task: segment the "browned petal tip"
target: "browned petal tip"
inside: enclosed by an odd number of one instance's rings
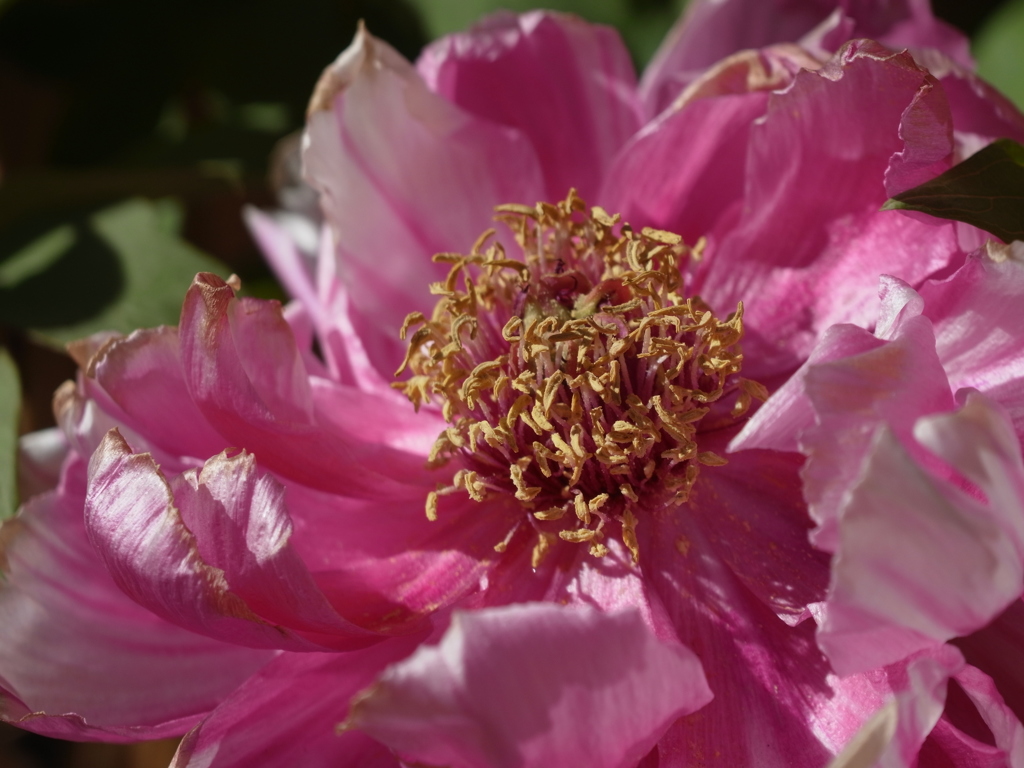
[[[226,281],[214,273],[206,272],[201,272],[196,274],[193,280],[193,286],[205,289],[205,288],[220,289],[229,285],[230,279]]]
[[[307,119],[319,111],[330,111],[336,95],[348,87],[365,60],[373,57],[373,36],[368,32],[364,21],[360,20],[356,33],[351,44],[338,58],[324,69],[315,87],[307,109]]]
[[[68,354],[83,371],[88,371],[95,357],[112,343],[124,338],[123,334],[107,331],[94,334],[90,336],[70,342],[65,347]]]
[[[77,388],[74,381],[68,380],[60,385],[53,395],[52,408],[55,420],[58,425],[62,424],[64,414],[72,407],[77,396]]]

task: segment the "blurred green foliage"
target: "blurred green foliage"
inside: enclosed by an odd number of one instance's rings
[[[17,368],[13,360],[6,350],[0,347],[0,522],[13,515],[17,507],[17,495],[16,480],[18,427],[21,399],[19,378]]]
[[[197,271],[212,271],[227,277],[230,271],[221,263],[204,254],[178,237],[181,219],[181,206],[170,199],[151,201],[137,197],[89,215],[72,218],[20,248],[0,264],[0,323],[27,328],[38,338],[60,349],[68,342],[105,329],[128,332],[136,328],[177,323],[183,296]]]
[[[1000,89],[1020,107],[1024,109],[1024,0],[1010,0],[991,16],[979,30],[973,41],[973,52],[977,60],[979,74]]]

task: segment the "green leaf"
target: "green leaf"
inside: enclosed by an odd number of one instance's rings
[[[32,330],[44,342],[61,349],[66,342],[106,329],[126,333],[138,328],[177,323],[183,298],[196,272],[209,271],[227,277],[231,270],[179,238],[175,232],[181,219],[178,205],[169,200],[155,202],[134,199],[66,223],[28,243],[0,263],[0,322]]]
[[[1024,147],[1008,139],[999,139],[932,180],[897,195],[883,205],[881,210],[904,210],[917,211],[941,218],[966,222],[991,233],[1005,241],[1024,240]]]
[[[17,444],[21,397],[19,377],[16,366],[6,349],[0,348],[0,523],[13,516],[18,504],[16,480],[17,476]]]
[[[1024,0],[1010,0],[989,17],[984,25],[978,32],[972,44],[972,51],[977,61],[979,75],[993,84],[1020,107],[1024,109],[1024,67],[1021,62],[1021,53],[1024,49]]]

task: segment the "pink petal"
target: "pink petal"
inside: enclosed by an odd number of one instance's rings
[[[641,91],[650,114],[660,112],[696,73],[738,50],[763,47],[778,42],[796,42],[827,21],[835,9],[844,20],[842,39],[834,40],[836,44],[855,38],[868,37],[878,39],[895,50],[909,46],[939,48],[969,67],[971,62],[965,37],[945,23],[933,18],[927,3],[914,0],[880,3],[875,0],[798,0],[794,2],[783,0],[695,0],[663,42],[643,77]]]
[[[395,400],[361,396],[361,410],[335,400],[337,412],[328,417],[320,412],[291,332],[275,303],[249,299],[235,300],[232,289],[213,275],[199,275],[186,297],[181,320],[182,356],[189,392],[203,414],[229,442],[249,449],[258,457],[261,465],[290,480],[342,495],[382,498],[394,493],[401,497],[420,496],[431,481],[424,467],[424,455],[408,453],[366,438],[377,437],[376,421],[392,422],[388,412],[395,407]]]
[[[295,527],[293,544],[319,587],[342,614],[375,631],[395,633],[481,588],[500,562],[503,566],[510,553],[500,557],[494,548],[522,518],[520,503],[476,502],[467,497],[445,497],[436,522],[426,520],[423,497],[414,501],[359,500],[347,499],[293,485],[288,488],[288,505]],[[543,577],[530,571],[528,553],[526,562],[516,562],[519,568],[511,573],[517,588],[535,580],[547,584]]]
[[[1024,601],[1017,599],[1003,613],[987,626],[965,637],[957,638],[953,642],[963,653],[968,663],[977,668],[993,680],[1001,697],[1018,718],[1024,718],[1024,667],[1018,650],[1024,642]]]
[[[98,401],[99,406],[120,425],[145,436],[147,446],[158,447],[171,456],[204,458],[226,448],[225,439],[216,432],[194,403],[185,382],[177,328],[162,327],[154,329],[137,330],[127,337],[111,341],[105,345],[93,356],[86,371],[85,393]]]
[[[658,765],[678,768],[687,765],[688,756],[699,755],[709,768],[755,765],[759,768],[819,768],[843,745],[879,705],[888,689],[884,681],[868,676],[835,677],[814,641],[814,621],[804,621],[793,626],[780,620],[771,605],[747,588],[758,566],[749,567],[742,579],[717,553],[723,545],[742,552],[747,536],[742,519],[718,529],[715,511],[738,516],[761,502],[751,502],[746,507],[709,507],[704,516],[696,503],[638,526],[644,578],[669,615],[681,642],[700,658],[715,698],[702,711],[677,721],[657,744]],[[794,546],[797,534],[808,525],[805,517],[790,509],[791,518],[773,522],[777,529],[789,528],[785,549],[794,561],[788,564],[777,561],[761,572],[782,597],[787,588],[819,592],[828,568],[805,542],[803,551]],[[709,468],[703,495],[704,502],[728,482],[716,483]],[[764,477],[750,490],[777,491],[776,481]],[[802,569],[804,578],[772,583],[772,576],[789,576]],[[724,535],[739,536],[739,541],[723,542]],[[771,526],[755,518],[767,531]]]
[[[660,113],[704,69],[740,50],[761,48],[777,42],[795,42],[828,16],[831,10],[812,2],[788,3],[781,9],[779,3],[738,0],[712,2],[708,0],[695,0],[688,4],[686,12],[669,33],[643,74],[640,90],[648,116]]]
[[[610,28],[588,23],[574,16],[538,11],[519,16],[503,11],[487,17],[467,32],[444,37],[426,48],[416,66],[430,89],[468,112],[489,121],[518,129],[530,140],[544,174],[545,201],[562,200],[570,188],[576,188],[586,201],[597,204],[601,181],[612,158],[641,124],[635,93],[636,83],[631,60],[617,33]]]
[[[966,67],[961,63],[949,60],[937,53],[922,57],[924,63],[940,81],[946,93],[954,119],[954,127],[959,132],[983,137],[988,140],[1005,137],[1024,142],[1024,117],[1018,107],[992,86],[974,74],[973,67]]]
[[[893,54],[867,41],[848,44],[823,70],[798,74],[789,89],[772,95],[765,118],[752,129],[747,169],[749,181],[739,222],[720,221],[693,288],[714,307],[731,307],[743,299],[748,327],[761,330],[760,348],[750,351],[749,358],[763,368],[792,367],[810,351],[816,336],[832,323],[849,321],[870,325],[878,272],[883,271],[915,284],[959,254],[952,225],[933,226],[876,211],[886,198],[882,177],[894,154],[908,149],[899,134],[906,110],[931,79],[907,54]],[[940,127],[950,117],[940,112],[929,117]],[[922,121],[931,113],[915,113]],[[871,102],[870,113],[862,107]]]
[[[965,742],[976,751],[981,759],[989,758],[993,764],[1006,764],[1015,768],[1024,765],[1024,727],[1018,717],[1005,703],[992,678],[972,666],[965,666],[954,678],[969,699],[967,706],[974,706],[994,740],[994,748],[984,744],[977,744],[975,740],[961,737],[955,746],[963,750],[961,744]],[[951,708],[947,700],[947,712]],[[999,757],[1006,762],[1000,763]]]
[[[300,766],[306,768],[399,768],[399,763],[387,748],[357,732],[337,733],[336,726],[345,716],[349,700],[355,693],[370,683],[385,665],[403,657],[415,648],[416,638],[400,638],[364,650],[341,654],[282,654],[252,677],[184,738],[170,768],[246,768],[257,765]]]
[[[59,491],[32,499],[15,520],[4,525],[5,578],[0,589],[0,688],[0,717],[29,730],[63,738],[125,741],[172,736],[184,732],[267,660],[271,654],[216,642],[168,623],[136,604],[117,587],[86,537],[81,508],[85,493],[85,465],[81,459],[71,460]]]
[[[1024,574],[1018,549],[987,508],[954,487],[934,479],[914,463],[888,430],[882,430],[875,440],[859,484],[852,488],[839,523],[840,548],[834,564],[826,617],[817,640],[839,674],[845,674],[882,665],[982,627],[1021,594]]]
[[[703,472],[695,484],[688,507],[678,512],[690,517],[706,536],[707,552],[729,567],[739,581],[787,623],[794,624],[808,617],[807,606],[823,599],[827,584],[828,556],[809,545],[808,533],[813,524],[807,513],[800,489],[799,474],[804,462],[798,454],[773,451],[746,451],[729,456],[729,464]],[[686,550],[682,562],[698,556],[697,543],[678,539],[677,548]],[[721,453],[717,445],[706,441],[700,447]]]
[[[797,46],[777,46],[759,51],[743,51],[724,59],[695,79],[660,116],[646,125],[618,155],[606,178],[600,198],[608,209],[619,213],[634,226],[650,226],[676,232],[691,244],[712,230],[719,218],[728,212],[743,195],[746,178],[746,154],[753,122],[764,114],[769,92],[785,88],[801,68],[816,69],[821,65]]]
[[[308,649],[320,647],[362,647],[376,640],[376,635],[353,625],[334,614],[287,543],[290,532],[286,513],[281,506],[281,488],[268,478],[256,482],[251,457],[214,457],[198,477],[190,472],[169,485],[147,454],[134,454],[115,430],[111,432],[92,458],[86,508],[88,533],[118,585],[131,597],[161,617],[202,634],[253,647]]]
[[[395,749],[404,759],[459,768],[478,767],[580,765],[627,768],[648,752],[674,718],[699,709],[712,698],[697,659],[685,648],[655,640],[638,614],[632,611],[608,614],[590,609],[561,607],[541,603],[455,614],[452,625],[438,646],[425,646],[404,662],[391,666],[353,705],[347,724],[371,735]]]
[[[304,157],[306,179],[319,191],[326,218],[333,231],[340,274],[359,313],[375,320],[382,339],[394,339],[406,313],[417,310],[428,312],[433,303],[428,292],[428,282],[441,278],[446,270],[430,261],[432,254],[449,251],[468,252],[480,234],[491,225],[494,205],[512,202],[531,204],[544,197],[539,162],[527,138],[519,132],[475,117],[431,93],[413,67],[385,43],[360,30],[351,46],[324,72],[311,104]]]
[[[752,122],[763,114],[767,95],[756,93],[699,99],[679,109],[674,109],[646,126],[620,154],[611,168],[600,196],[610,210],[621,213],[624,219],[635,226],[651,226],[680,234],[686,242],[693,244],[716,224],[721,216],[742,196],[745,174],[745,154]]]
[[[944,172],[953,164],[953,121],[945,91],[934,79],[927,78],[902,114],[899,129],[899,134],[904,143],[903,149],[892,156],[885,175],[885,192],[892,197],[932,179]]]

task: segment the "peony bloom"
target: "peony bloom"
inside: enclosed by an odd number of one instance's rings
[[[1024,117],[971,73],[963,42],[918,3],[783,3],[695,2],[638,85],[615,33],[557,14],[498,15],[428,48],[414,67],[364,30],[323,76],[311,102],[304,173],[319,194],[324,222],[311,259],[276,218],[253,211],[250,222],[295,302],[288,306],[236,296],[237,284],[200,274],[185,297],[180,326],[89,339],[71,347],[82,373],[58,392],[54,406],[67,444],[55,488],[32,498],[4,534],[6,582],[0,591],[0,715],[24,728],[64,737],[124,740],[185,734],[174,766],[323,765],[578,766],[825,766],[846,747],[863,765],[1020,765],[1024,688],[1010,652],[1019,649],[1024,571],[1024,344],[1015,298],[1024,288],[1023,254],[968,226],[878,210],[887,197],[934,176],[998,136],[1024,139]],[[54,472],[54,444],[33,443],[25,468],[40,485]]]

